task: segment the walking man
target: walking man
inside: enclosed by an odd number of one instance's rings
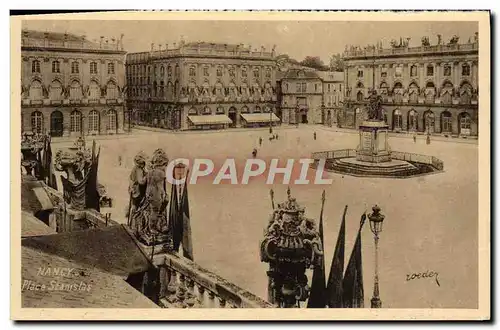
[[[259,136],[259,146],[262,146],[262,141],[263,141],[261,136],[260,138]]]
[[[318,139],[317,138],[316,132],[313,133],[314,140]]]

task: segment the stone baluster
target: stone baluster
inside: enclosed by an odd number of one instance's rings
[[[209,291],[208,294],[208,308],[218,308],[218,307],[215,303],[215,294],[213,292]]]
[[[219,297],[219,308],[226,308],[226,300],[223,299]]]
[[[196,303],[196,296],[194,292],[194,281],[191,279],[187,279],[186,282],[187,291],[186,292],[186,303],[188,306],[189,307],[193,307]]]
[[[199,285],[198,285],[197,289],[198,293],[198,302],[202,308],[206,308],[207,306],[205,297],[206,297],[205,293],[205,289],[203,286]]]
[[[169,270],[170,275],[169,278],[169,282],[167,286],[167,293],[170,294],[175,294],[177,291],[178,284],[177,279],[177,274],[175,270]]]
[[[184,275],[180,274],[178,281],[179,283],[177,289],[175,306],[178,308],[185,308],[187,307],[186,300],[185,302],[186,298],[187,291],[185,285],[185,279]]]
[[[168,294],[168,290],[167,290],[170,280],[170,275],[166,267],[160,267],[160,298],[166,297]]]

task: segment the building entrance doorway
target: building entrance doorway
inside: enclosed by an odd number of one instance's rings
[[[55,110],[57,111],[52,112],[51,117],[51,127],[50,132],[51,136],[56,137],[61,137],[63,134],[63,116],[62,112]]]
[[[303,124],[307,124],[308,122],[307,117],[307,113],[302,113],[301,116],[301,123]]]
[[[231,107],[228,112],[228,116],[232,122],[229,125],[230,128],[235,128],[237,123],[237,116],[236,109],[233,107]]]

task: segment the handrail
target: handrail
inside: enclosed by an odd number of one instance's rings
[[[208,291],[208,297],[213,300],[217,296],[221,307],[228,305],[234,308],[272,308],[277,307],[272,304],[258,297],[250,292],[207,270],[190,260],[173,253],[163,253],[153,256],[153,264],[160,267],[164,267],[169,272],[168,276],[168,283],[164,283],[165,286],[169,285],[169,290],[173,299],[182,304],[185,296],[179,299],[179,287],[183,288],[194,293],[194,287],[197,286],[199,295],[198,300],[199,303],[197,307],[216,307],[201,303],[207,300],[203,292]]]

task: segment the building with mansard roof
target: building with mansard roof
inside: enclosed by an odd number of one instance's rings
[[[53,136],[70,136],[112,134],[122,133],[127,129],[124,111],[125,75],[125,53],[121,37],[108,40],[103,37],[98,42],[90,41],[86,37],[72,34],[23,30],[21,52],[22,61],[21,72],[22,93],[21,104],[22,132],[48,133]]]
[[[276,71],[275,52],[264,48],[254,49],[250,46],[202,42],[186,42],[182,41],[178,44],[151,47],[151,51],[127,54],[126,67],[126,76],[128,88],[127,106],[135,122],[139,124],[177,130],[200,129],[215,129],[235,127],[248,127],[269,125],[269,121],[280,121],[274,113],[277,101],[275,87]]]
[[[428,38],[423,38],[421,46],[409,47],[408,42],[394,43],[390,49],[384,49],[380,46],[366,48],[352,47],[344,52],[346,96],[347,105],[341,119],[340,126],[357,128],[366,117],[367,99],[372,88],[382,95],[385,118],[392,131],[409,131],[452,136],[478,136],[478,38],[477,34],[466,43],[458,43],[458,37],[454,37],[449,43],[444,43],[439,35],[437,44],[431,45]]]

